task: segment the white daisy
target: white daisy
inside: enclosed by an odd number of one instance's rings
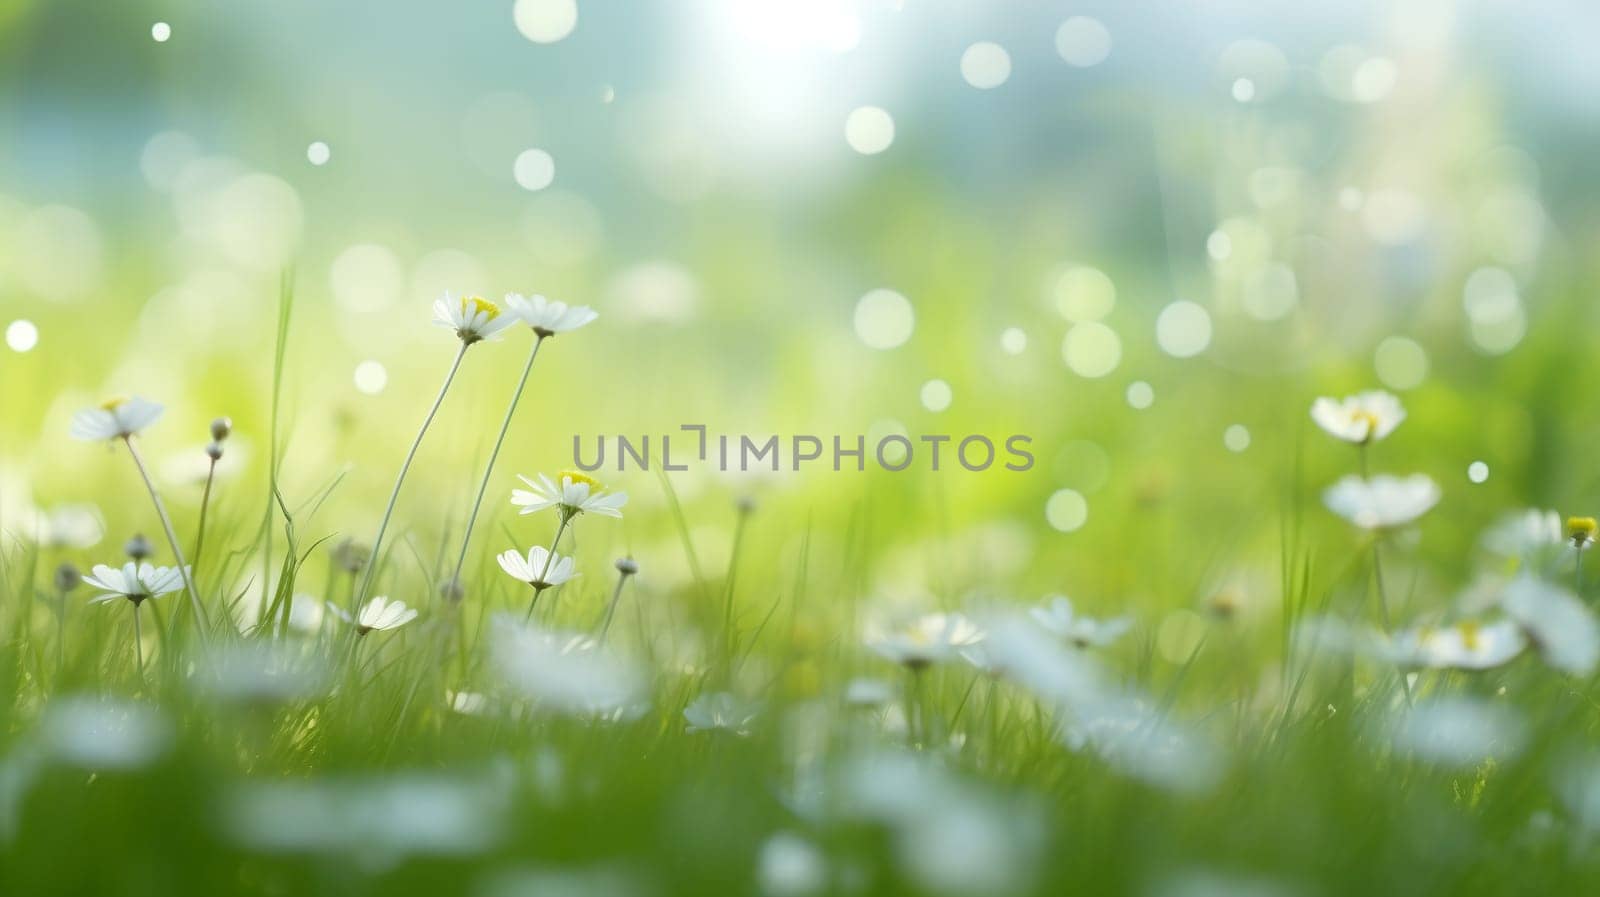
[[[1052,596],[1045,605],[1031,609],[1030,614],[1041,627],[1081,648],[1106,646],[1114,642],[1131,628],[1132,620],[1126,616],[1108,619],[1103,621],[1075,614],[1070,600],[1065,596]]]
[[[1505,514],[1483,534],[1481,541],[1484,548],[1501,558],[1520,561],[1534,560],[1563,544],[1566,538],[1561,517],[1554,510],[1526,509]]]
[[[103,603],[125,597],[136,605],[147,599],[158,597],[184,588],[184,571],[178,568],[157,567],[147,562],[137,564],[129,562],[119,569],[101,564],[94,567],[91,574],[83,578],[84,582],[104,592],[91,599],[89,603]]]
[[[96,441],[130,437],[156,421],[164,411],[164,406],[139,397],[126,398],[116,398],[106,401],[98,408],[80,410],[74,415],[71,425],[71,435],[75,438],[87,441]]]
[[[746,702],[726,691],[713,694],[701,694],[684,710],[683,714],[688,723],[687,731],[691,733],[703,731],[725,730],[736,735],[747,735],[751,724],[759,713],[758,705]]]
[[[457,299],[447,295],[436,301],[434,307],[436,325],[452,329],[463,342],[469,345],[482,340],[491,339],[518,320],[516,316],[503,314],[501,308],[496,304],[479,296],[463,296]]]
[[[946,660],[958,655],[962,649],[975,645],[984,638],[983,632],[965,616],[958,614],[933,613],[914,618],[909,624],[890,630],[872,630],[867,633],[866,645],[885,658],[912,669],[921,669],[935,662]]]
[[[1501,608],[1524,630],[1547,664],[1561,671],[1586,676],[1593,672],[1600,659],[1600,627],[1590,609],[1574,594],[1568,590],[1529,575],[1521,575],[1510,582],[1501,599]]]
[[[574,563],[572,556],[562,556],[558,553],[552,557],[550,552],[542,546],[533,546],[525,556],[513,548],[497,556],[497,560],[502,569],[510,576],[539,590],[563,584],[578,575],[573,569]]]
[[[325,604],[325,609],[347,623],[354,623],[360,636],[374,630],[393,630],[410,622],[418,616],[418,611],[409,607],[401,600],[391,600],[384,596],[376,596],[368,601],[360,610],[356,618],[353,622],[348,612],[331,602]]]
[[[1330,510],[1362,529],[1373,530],[1400,526],[1411,523],[1432,508],[1441,498],[1440,489],[1432,479],[1421,473],[1405,477],[1379,475],[1367,480],[1355,475],[1346,476],[1324,492],[1324,502]]]
[[[1516,658],[1528,646],[1528,640],[1514,620],[1502,619],[1486,624],[1475,620],[1464,620],[1447,627],[1421,627],[1397,633],[1386,652],[1391,660],[1403,666],[1419,666],[1438,669],[1482,670],[1501,666]]]
[[[622,517],[620,509],[627,503],[626,493],[606,493],[596,480],[584,474],[573,471],[564,471],[559,474],[561,482],[559,486],[541,473],[537,482],[521,475],[517,476],[531,490],[514,489],[510,501],[521,508],[520,514],[529,515],[554,506],[565,519],[584,512],[590,512],[609,517]]]
[[[1385,391],[1374,389],[1341,399],[1325,397],[1316,399],[1311,406],[1311,417],[1317,425],[1334,437],[1354,444],[1363,444],[1382,439],[1391,433],[1405,418],[1406,414],[1398,398]]]
[[[532,328],[538,336],[545,337],[577,329],[595,320],[598,316],[597,312],[587,306],[569,306],[564,303],[550,300],[538,293],[528,298],[518,294],[507,294],[504,301],[512,314]]]

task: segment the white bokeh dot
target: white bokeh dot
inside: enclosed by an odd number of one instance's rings
[[[972,44],[966,49],[961,57],[960,68],[963,79],[970,85],[979,89],[992,89],[1005,83],[1010,76],[1012,66],[1009,54],[1002,46],[993,42],[985,41]]]
[[[1016,327],[1005,328],[1000,337],[1000,344],[1003,351],[1009,355],[1021,355],[1026,349],[1028,340],[1025,331]]]
[[[1253,100],[1256,94],[1255,82],[1248,78],[1239,78],[1234,81],[1231,87],[1231,95],[1237,102],[1248,103]]]
[[[1181,300],[1170,304],[1159,314],[1156,324],[1156,335],[1158,344],[1163,351],[1175,357],[1186,358],[1200,354],[1209,346],[1212,336],[1212,324],[1208,312],[1197,303]]]
[[[25,353],[31,350],[37,345],[39,334],[37,327],[31,321],[24,319],[19,319],[10,323],[5,330],[5,342],[9,348],[18,353]]]
[[[1154,402],[1154,391],[1152,386],[1144,381],[1135,381],[1128,386],[1126,392],[1126,400],[1129,406],[1137,410],[1148,409]]]
[[[555,166],[553,158],[546,151],[536,148],[531,148],[523,151],[516,157],[513,168],[514,177],[519,186],[530,191],[538,191],[547,187],[553,182],[555,175]]]
[[[323,141],[316,141],[309,144],[306,153],[308,161],[315,166],[325,165],[331,159],[331,147]]]
[[[913,332],[915,321],[914,311],[909,301],[902,295],[890,289],[875,289],[862,296],[856,306],[854,314],[854,329],[859,339],[870,348],[882,350],[895,348],[905,343]]]
[[[165,42],[169,40],[171,36],[171,26],[165,21],[154,23],[151,28],[151,37],[157,42]]]
[[[1083,495],[1072,489],[1060,489],[1053,493],[1046,502],[1045,515],[1050,526],[1060,532],[1072,532],[1078,530],[1085,524],[1088,514],[1088,504]]]
[[[894,142],[895,128],[893,119],[886,110],[875,106],[863,106],[850,111],[845,122],[845,138],[851,148],[864,155],[871,155],[883,152]]]
[[[1111,51],[1111,35],[1104,25],[1094,18],[1075,16],[1064,21],[1056,33],[1055,42],[1058,53],[1068,64],[1082,68],[1094,66],[1105,60]]]
[[[1251,436],[1248,429],[1240,424],[1233,424],[1224,430],[1223,439],[1225,447],[1230,451],[1237,453],[1245,451],[1251,445]]]
[[[354,370],[353,381],[357,390],[366,395],[376,395],[382,392],[386,386],[388,377],[385,367],[379,362],[375,360],[366,360],[359,363]]]
[[[1092,379],[1103,377],[1115,370],[1121,360],[1122,348],[1120,339],[1111,328],[1098,322],[1085,322],[1073,326],[1064,337],[1062,347],[1063,360],[1072,371],[1080,376]]]
[[[1472,462],[1469,466],[1467,471],[1469,480],[1475,484],[1479,484],[1483,483],[1488,479],[1489,473],[1489,469],[1487,464],[1481,460]]]
[[[557,42],[571,34],[577,24],[578,12],[575,0],[516,0],[513,9],[513,18],[518,31],[531,42],[545,44]]]
[[[953,399],[953,392],[951,386],[945,381],[941,379],[934,379],[926,382],[922,387],[920,393],[921,404],[929,411],[934,412],[941,412],[949,408]]]

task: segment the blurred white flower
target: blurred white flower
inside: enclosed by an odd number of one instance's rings
[[[896,694],[892,685],[882,679],[859,677],[851,680],[847,683],[844,694],[844,699],[847,704],[859,707],[873,707],[882,705],[894,700]]]
[[[218,698],[239,701],[291,700],[313,696],[321,691],[326,681],[322,655],[302,652],[283,642],[246,639],[222,646],[204,654],[193,683],[198,689]]]
[[[290,629],[303,633],[315,633],[319,631],[326,616],[324,603],[308,594],[296,594],[292,596],[289,620]]]
[[[95,565],[91,574],[84,577],[84,582],[91,586],[102,590],[103,594],[90,599],[90,603],[104,603],[120,598],[126,598],[137,605],[143,601],[179,590],[184,586],[184,572],[178,568],[166,567],[157,567],[147,562],[136,564],[130,561],[118,569],[103,564]]]
[[[553,555],[543,546],[533,546],[525,556],[515,549],[509,549],[496,557],[500,567],[510,576],[539,590],[560,585],[579,575],[574,572],[574,560],[571,556]]]
[[[94,441],[131,437],[157,420],[165,409],[161,405],[136,396],[131,398],[115,398],[107,401],[98,408],[81,410],[74,415],[71,425],[71,435],[79,440]]]
[[[1441,497],[1438,485],[1426,475],[1415,474],[1407,477],[1379,475],[1367,480],[1355,475],[1346,476],[1324,492],[1324,502],[1329,509],[1356,526],[1368,530],[1374,530],[1402,526],[1414,521],[1433,507]]]
[[[1421,627],[1397,633],[1384,653],[1389,660],[1403,666],[1420,666],[1438,669],[1482,670],[1501,666],[1515,659],[1528,646],[1527,638],[1514,621],[1502,619],[1487,624],[1474,620],[1464,620],[1447,627]]]
[[[1102,647],[1113,643],[1131,628],[1132,620],[1126,616],[1108,619],[1103,621],[1075,614],[1071,601],[1065,596],[1052,596],[1044,605],[1030,609],[1031,616],[1041,627],[1079,647]]]
[[[39,513],[37,519],[38,542],[42,547],[83,549],[94,547],[104,537],[105,525],[98,508],[92,504],[70,504],[56,507]]]
[[[555,507],[564,519],[589,511],[602,516],[621,518],[621,508],[628,502],[626,493],[606,493],[596,480],[584,474],[573,471],[562,471],[559,486],[543,474],[538,475],[538,482],[518,474],[518,479],[528,486],[529,490],[513,489],[511,502],[521,508],[520,514],[527,515]]]
[[[869,629],[866,638],[867,646],[885,658],[912,669],[921,669],[933,663],[950,659],[958,655],[961,649],[977,644],[983,639],[984,633],[962,614],[932,613],[917,617],[904,625],[890,629]]]
[[[683,715],[689,724],[687,728],[688,732],[724,730],[740,736],[749,734],[749,728],[759,712],[758,705],[744,701],[731,693],[720,692],[713,694],[702,694],[684,709]]]
[[[757,877],[763,893],[772,897],[801,897],[822,892],[827,884],[827,865],[822,851],[805,839],[789,832],[779,832],[771,837],[763,844],[758,857]]]
[[[325,609],[333,613],[344,622],[355,624],[358,634],[363,635],[374,630],[393,630],[410,622],[418,616],[418,611],[408,607],[403,601],[390,599],[385,596],[375,596],[362,607],[353,622],[347,611],[331,602],[325,604]]]
[[[562,302],[552,301],[541,295],[536,294],[530,297],[524,297],[518,294],[508,294],[505,298],[506,304],[512,314],[532,328],[538,336],[544,337],[577,329],[595,320],[599,315],[587,306],[569,306]]]
[[[515,323],[519,319],[512,315],[504,315],[497,304],[478,296],[463,296],[457,299],[448,294],[434,303],[434,324],[453,330],[463,343],[469,345],[483,340],[496,338],[499,333]]]
[[[1311,417],[1318,426],[1334,437],[1354,444],[1363,444],[1382,439],[1391,433],[1405,418],[1406,414],[1398,398],[1385,391],[1374,389],[1341,399],[1322,397],[1315,400],[1311,407]]]
[[[1434,762],[1465,768],[1474,767],[1490,759],[1504,759],[1517,755],[1526,741],[1527,729],[1525,722],[1513,709],[1503,703],[1462,696],[1441,696],[1422,699],[1404,713],[1398,713],[1388,719],[1390,733],[1397,747]]]
[[[475,853],[492,847],[502,835],[507,806],[507,790],[491,776],[476,780],[406,774],[377,780],[290,780],[274,782],[251,781],[225,794],[222,804],[224,828],[233,838],[249,848],[271,852],[311,852],[346,858],[364,855],[369,861],[407,853],[450,855]]]
[[[1538,559],[1564,543],[1563,521],[1558,513],[1552,510],[1525,509],[1504,514],[1483,535],[1480,541],[1486,550],[1502,558],[1526,563]]]
[[[1564,588],[1529,575],[1521,575],[1512,580],[1501,597],[1501,608],[1521,626],[1547,664],[1558,670],[1580,676],[1589,676],[1600,662],[1600,627],[1591,611],[1575,594]]]
[[[63,762],[90,769],[128,769],[143,766],[155,759],[167,749],[172,739],[171,727],[167,719],[153,706],[114,699],[103,700],[84,696],[66,696],[55,699],[48,705],[40,724],[40,731],[52,755]]]
[[[545,708],[575,716],[615,717],[643,711],[647,681],[641,671],[630,661],[585,635],[526,624],[502,613],[492,620],[491,658],[510,685]]]

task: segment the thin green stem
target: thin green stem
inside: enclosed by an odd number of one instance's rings
[[[192,557],[191,563],[197,566],[200,560],[205,535],[207,514],[214,481],[217,460],[213,458],[210,462],[208,473],[203,490],[198,519],[195,545]]]
[[[548,551],[545,562],[538,578],[537,582],[544,583],[556,555],[556,551],[573,515],[561,510],[561,520],[556,534]],[[524,622],[531,620],[535,606],[541,594],[549,586],[545,585],[534,585],[534,595],[525,614]]]
[[[135,653],[138,672],[141,683],[145,680],[142,645],[142,631],[139,611],[141,606],[136,601],[133,605],[133,624],[135,639]]]
[[[539,350],[544,340],[544,336],[536,336],[517,385],[507,409],[490,455],[463,534],[461,548],[449,582],[458,585],[472,535],[497,459],[530,375]]]
[[[1393,633],[1387,595],[1381,563],[1380,539],[1375,538],[1372,543],[1373,575],[1383,628],[1386,635]],[[1406,672],[1403,668],[1397,668],[1397,673],[1409,707],[1412,702],[1412,694]]]
[[[462,342],[436,398],[430,407],[406,455],[397,477],[371,548],[368,562],[365,567],[360,587],[353,592],[351,612],[353,618],[358,615],[361,602],[365,600],[381,556],[382,541],[388,527],[406,476],[424,437],[436,415],[460,367],[469,344]]]
[[[132,437],[124,435],[123,440],[147,488],[172,551],[198,623],[203,643],[209,636],[209,622],[197,590],[194,584],[191,569],[185,559],[169,515]]]
[[[723,639],[731,667],[736,653],[734,643],[734,615],[733,610],[736,574],[746,521],[750,512],[741,507],[738,513],[731,549],[725,585],[724,604]]]
[[[603,644],[613,620],[624,586],[630,575],[627,571],[619,572],[619,577],[606,610],[599,635],[599,641]]]
[[[1582,590],[1583,548],[1579,547],[1577,551],[1575,571],[1575,590],[1580,599],[1582,596]]]

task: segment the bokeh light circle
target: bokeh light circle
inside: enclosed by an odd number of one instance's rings
[[[945,381],[941,379],[934,379],[926,382],[922,387],[920,393],[921,404],[930,412],[941,412],[949,408],[953,399],[953,392],[951,386]]]
[[[1057,31],[1054,44],[1060,56],[1070,65],[1082,68],[1092,67],[1104,61],[1109,55],[1112,43],[1110,33],[1102,23],[1090,17],[1075,16],[1064,21]]]
[[[1011,74],[1012,66],[1010,55],[1002,46],[993,42],[985,41],[972,44],[966,49],[961,57],[960,68],[963,79],[970,85],[979,89],[993,89],[1005,83]]]
[[[1156,335],[1158,344],[1163,351],[1175,357],[1186,358],[1200,354],[1209,346],[1212,336],[1212,325],[1209,313],[1197,303],[1181,300],[1170,304],[1159,314],[1156,324]]]
[[[541,44],[555,43],[569,36],[577,25],[578,11],[575,0],[516,0],[513,9],[513,18],[518,31],[529,40]]]
[[[893,349],[905,343],[914,331],[915,313],[908,299],[895,291],[887,289],[875,289],[862,296],[856,306],[854,314],[854,329],[859,339],[870,348],[882,350]]]
[[[864,155],[873,155],[885,151],[893,143],[895,136],[895,125],[893,119],[886,110],[875,106],[863,106],[852,110],[847,116],[845,124],[845,138],[851,148]]]
[[[1088,503],[1082,494],[1072,489],[1059,489],[1048,498],[1045,508],[1045,517],[1050,526],[1060,532],[1073,532],[1079,529],[1086,523],[1088,514]]]
[[[1063,360],[1072,371],[1082,377],[1093,379],[1103,377],[1114,371],[1121,361],[1122,353],[1121,340],[1111,328],[1098,322],[1084,322],[1076,325],[1069,330],[1063,340],[1062,349]]]
[[[550,186],[555,176],[555,167],[554,160],[548,152],[537,148],[530,148],[523,151],[516,157],[513,167],[514,178],[521,188],[531,191],[538,191]]]

